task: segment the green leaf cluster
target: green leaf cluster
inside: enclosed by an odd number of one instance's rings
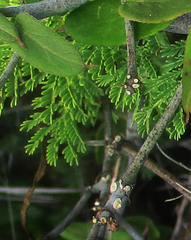
[[[144,39],[142,46],[137,46],[137,63],[140,77],[142,83],[140,89],[136,89],[135,94],[131,95],[127,94],[123,86],[127,81],[127,61],[126,50],[123,45],[113,47],[99,46],[95,46],[73,41],[74,49],[78,49],[83,60],[85,68],[84,71],[77,75],[65,77],[49,74],[38,69],[24,61],[15,69],[14,73],[1,91],[1,110],[6,98],[11,98],[10,103],[11,107],[17,106],[18,97],[23,97],[37,88],[40,90],[40,94],[31,103],[34,113],[21,125],[21,130],[29,131],[33,134],[26,148],[27,154],[33,154],[36,149],[38,149],[42,141],[45,141],[47,146],[47,160],[50,165],[55,165],[60,153],[64,155],[67,162],[72,163],[77,162],[78,154],[86,151],[84,135],[81,133],[82,125],[95,124],[100,115],[102,115],[101,108],[105,96],[109,98],[113,107],[114,123],[118,118],[120,112],[134,111],[134,121],[137,121],[138,131],[144,138],[149,132],[168,104],[181,80],[184,49],[185,45],[185,41],[170,44],[164,32],[160,32],[155,35]],[[170,138],[179,139],[185,130],[184,117],[181,106],[174,119],[169,124],[167,128]],[[46,21],[46,25],[53,29],[64,24],[64,18],[59,16],[50,18]],[[6,50],[1,52],[2,58],[7,60],[11,52],[6,45],[2,44],[0,47]],[[34,23],[46,32],[40,23],[27,15],[28,24]],[[21,15],[17,20],[22,27],[26,28],[21,21],[25,15]],[[29,37],[31,33],[26,29],[25,35],[22,40]],[[42,34],[31,34],[32,37],[42,38]],[[60,39],[58,34],[54,40]],[[5,64],[3,60],[0,63]]]
[[[176,89],[181,82],[182,74],[183,57],[185,45],[185,41],[174,43],[176,44],[170,44],[166,37],[165,33],[160,33],[150,37],[145,40],[145,45],[138,48],[140,56],[139,61],[139,69],[141,76],[142,85],[142,89],[144,97],[143,102],[143,106],[140,110],[135,113],[134,118],[138,125],[138,132],[143,136],[149,133],[152,128],[154,123],[159,119],[173,95]],[[168,126],[167,129],[170,135],[169,137],[178,140],[185,131],[185,122],[183,112],[181,107],[172,121]]]
[[[29,141],[29,143],[26,147],[26,152],[29,154],[33,154],[43,140],[47,139],[47,162],[51,165],[55,166],[58,158],[58,150],[62,148],[62,154],[64,154],[66,161],[72,164],[75,160],[77,164],[77,153],[84,153],[86,150],[84,140],[82,139],[78,124],[82,124],[84,125],[89,121],[94,123],[100,106],[100,104],[95,102],[101,95],[100,90],[95,87],[97,91],[93,91],[94,87],[87,81],[83,81],[83,87],[80,81],[81,76],[77,76],[73,78],[67,78],[57,77],[53,75],[47,75],[45,79],[42,73],[39,82],[39,74],[33,75],[33,81],[30,79],[21,84],[21,88],[25,83],[25,91],[27,86],[28,90],[33,89],[36,82],[42,86],[41,96],[35,98],[32,103],[35,113],[31,115],[29,120],[27,120],[22,124],[21,129],[28,131],[37,128],[36,131]],[[92,92],[88,91],[92,89]],[[26,70],[26,65],[24,69]]]

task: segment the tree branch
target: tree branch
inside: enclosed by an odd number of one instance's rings
[[[13,54],[6,68],[3,72],[1,76],[0,77],[0,89],[2,88],[12,73],[13,73],[14,69],[19,61],[20,60],[20,56],[16,53],[13,53]]]
[[[104,189],[105,189],[105,185],[106,183],[104,179],[102,179],[97,183],[95,184],[91,187],[87,188],[84,194],[73,209],[63,221],[51,231],[47,234],[42,237],[41,240],[49,240],[54,238],[60,235],[73,221],[75,217],[79,214],[86,204],[91,195],[95,193],[98,193]]]
[[[4,8],[0,8],[0,12],[7,17],[16,17],[19,13],[24,12],[26,12],[38,19],[41,19],[52,16],[62,14],[67,11],[75,8],[87,2],[89,0],[45,0],[39,2],[28,4],[24,4],[20,6],[12,6]]]
[[[133,22],[127,19],[125,19],[126,38],[127,42],[127,63],[128,61],[127,69],[128,76],[129,75],[134,78],[138,76],[137,70],[136,59],[136,46],[135,42],[133,26]]]
[[[134,238],[132,239],[139,240],[144,240],[144,238],[133,228],[132,227],[123,217],[122,219],[122,216],[116,212],[115,211],[114,217],[115,215],[115,218],[120,226],[126,230],[131,236],[132,237]]]
[[[165,31],[170,32],[181,34],[188,34],[189,31],[191,27],[191,13],[186,13],[188,14],[185,14],[179,17],[171,24],[165,29]]]
[[[149,134],[147,138],[132,162],[127,171],[121,178],[123,187],[127,186],[128,185],[131,189],[134,185],[137,177],[137,175],[141,167],[144,163],[146,158],[160,137],[163,131],[166,127],[168,123],[172,118],[181,101],[182,89],[182,84],[180,84],[174,96],[164,112],[163,113],[161,117],[153,128],[152,130]]]
[[[144,166],[151,170],[153,172],[160,177],[179,192],[190,201],[191,201],[191,191],[182,186],[182,184],[175,176],[170,173],[165,169],[160,166],[156,163],[155,163],[148,158],[147,158],[144,164]],[[124,155],[129,156],[135,157],[137,153],[133,147],[132,145],[127,144],[127,145],[122,147],[120,153]]]

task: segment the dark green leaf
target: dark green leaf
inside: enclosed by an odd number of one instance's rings
[[[176,18],[186,13],[191,11],[191,1],[185,0],[148,0],[142,1],[138,0],[133,0],[129,1],[126,1],[119,7],[119,11],[120,15],[131,20],[148,23],[162,23]]]
[[[93,45],[99,45],[110,46],[121,45],[126,42],[125,32],[124,19],[120,16],[118,12],[118,8],[120,5],[120,0],[96,0],[98,1],[90,2],[71,12],[67,18],[65,26],[68,33],[71,34],[74,39],[79,42],[87,43]]]
[[[44,72],[49,73],[54,75],[66,77],[76,75],[82,71],[84,67],[81,57],[79,53],[73,45],[62,37],[50,29],[46,27],[34,18],[26,13],[20,13],[16,18],[16,24],[18,28],[20,36],[23,42],[27,49],[23,49],[17,45],[13,43],[10,44],[13,49],[22,57],[28,62],[35,67]]]
[[[158,24],[150,23],[151,24],[146,23],[134,22],[134,31],[136,40],[139,40],[151,35],[155,34],[155,33],[164,29],[170,24],[173,22],[171,21],[167,21],[169,22],[159,23]]]
[[[183,88],[182,93],[182,101],[184,110],[186,114],[186,123],[188,123],[189,119],[189,113],[191,110],[191,31],[190,29],[189,34],[186,43],[184,58],[183,70],[182,81]]]

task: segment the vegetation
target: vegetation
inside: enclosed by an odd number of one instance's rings
[[[79,179],[83,179],[93,186],[85,190],[82,197],[74,209],[64,210],[64,221],[50,232],[55,225],[53,218],[49,229],[37,230],[34,225],[32,234],[37,238],[46,233],[41,239],[52,239],[60,235],[65,239],[96,239],[96,236],[104,236],[107,228],[115,231],[119,223],[127,232],[120,230],[112,235],[112,239],[145,239],[169,239],[172,229],[155,224],[151,216],[134,216],[123,219],[117,210],[126,206],[122,201],[130,202],[130,195],[135,185],[137,177],[148,181],[154,178],[153,173],[141,167],[143,164],[170,184],[190,200],[190,191],[183,187],[180,181],[162,169],[158,172],[159,167],[146,159],[164,130],[161,142],[169,139],[179,141],[185,132],[190,109],[189,98],[190,91],[187,76],[190,72],[186,68],[190,56],[189,47],[185,48],[185,37],[181,36],[178,41],[173,34],[173,39],[164,31],[160,31],[172,23],[174,18],[186,13],[189,9],[179,9],[178,0],[176,14],[162,20],[154,18],[149,24],[137,17],[136,13],[132,12],[132,18],[128,14],[126,3],[114,0],[79,1],[77,5],[69,1],[67,8],[65,1],[59,1],[63,3],[62,12],[50,13],[32,8],[38,5],[26,5],[25,12],[15,15],[19,7],[5,8],[9,5],[21,5],[17,2],[9,2],[5,0],[0,5],[0,56],[0,74],[2,125],[9,118],[5,114],[8,108],[18,109],[22,112],[25,107],[29,107],[28,111],[22,115],[21,132],[19,136],[23,136],[23,140],[29,139],[24,149],[28,155],[38,156],[40,164],[33,181],[33,186],[26,196],[21,212],[21,222],[29,238],[31,237],[26,224],[26,213],[36,184],[44,174],[46,162],[50,166],[55,166],[58,175],[66,174],[68,178],[66,188],[78,188],[77,183],[72,183],[71,177],[75,169],[85,175]],[[96,209],[97,213],[94,218],[94,226],[80,222],[72,225],[64,231],[84,207],[93,193],[99,194],[99,205]],[[102,176],[93,185],[89,174],[85,173],[85,158],[90,159],[93,155],[92,167],[98,168]],[[3,159],[5,153],[17,153],[16,147],[13,151],[6,149],[18,144],[13,136],[13,142],[8,140],[7,144],[2,144]],[[187,116],[185,120],[183,107],[180,105],[182,76],[186,83],[183,87],[184,93],[183,98],[185,102],[184,106]],[[144,138],[146,139],[139,152],[132,162],[132,159]],[[137,132],[132,138],[128,133],[133,131],[136,122]],[[124,23],[124,16],[140,22],[132,22],[128,20]],[[136,41],[136,54],[133,41],[132,45],[130,38]],[[126,128],[129,121],[131,122],[130,131]],[[12,225],[12,239],[16,239]],[[166,16],[165,5],[161,12]],[[79,236],[79,231],[84,228],[83,234]],[[134,32],[129,28],[133,23]],[[130,141],[134,144],[135,148],[131,148]],[[91,150],[91,146],[96,146],[96,150]],[[123,170],[131,163],[127,171]],[[54,178],[51,167],[51,178]],[[30,15],[26,13],[28,6]],[[137,176],[141,168],[141,176]],[[63,158],[70,166],[65,164]],[[30,220],[30,212],[27,216]],[[127,157],[129,154],[129,164]]]

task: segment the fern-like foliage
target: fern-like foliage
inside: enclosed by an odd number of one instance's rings
[[[83,87],[80,82],[80,76],[73,78],[64,78],[48,75],[45,80],[41,81],[42,89],[41,96],[35,98],[32,104],[33,108],[38,111],[33,114],[30,120],[26,120],[22,125],[21,129],[29,131],[37,126],[40,126],[36,133],[32,137],[29,141],[29,143],[26,147],[26,151],[31,155],[38,147],[40,142],[47,136],[49,137],[47,144],[47,160],[50,165],[55,165],[58,158],[58,150],[60,145],[65,146],[64,150],[62,152],[69,163],[72,164],[74,160],[77,162],[77,152],[85,152],[86,148],[78,128],[77,123],[84,124],[89,120],[93,123],[99,109],[99,104],[95,103],[94,97],[99,97],[102,92],[98,90],[95,91],[95,95],[88,90],[94,88],[88,86],[90,85],[88,81],[84,81]],[[87,101],[87,96],[89,100],[87,104],[83,104]],[[27,80],[31,82],[31,79]]]
[[[148,38],[145,46],[139,48],[139,52],[141,57],[139,60],[139,69],[142,76],[141,80],[143,84],[142,88],[144,97],[144,102],[143,106],[140,110],[136,112],[134,118],[138,125],[138,131],[143,137],[149,133],[155,121],[158,120],[168,104],[181,80],[182,69],[183,61],[183,56],[185,43],[184,41],[178,42],[175,44],[170,44],[164,36],[165,42],[164,40],[161,44],[157,37],[156,35]],[[180,108],[178,112],[172,121],[168,126],[167,130],[171,135],[168,137],[178,140],[184,132],[185,128],[184,117],[182,108]],[[164,33],[160,33],[160,38],[163,37]]]
[[[118,116],[117,111],[134,111],[134,120],[137,121],[138,131],[143,137],[147,135],[168,104],[181,80],[184,48],[185,43],[182,41],[175,44],[170,44],[166,38],[165,33],[159,33],[144,40],[143,46],[137,46],[137,62],[142,85],[132,96],[128,95],[122,85],[127,81],[127,61],[126,51],[123,47],[98,47],[74,43],[81,53],[87,68],[84,72],[74,77],[66,78],[50,75],[39,71],[24,61],[20,63],[1,92],[1,109],[6,98],[11,98],[10,104],[12,108],[17,105],[18,98],[28,94],[30,92],[35,91],[37,87],[41,92],[32,102],[33,113],[28,120],[24,121],[21,126],[21,130],[34,132],[26,147],[27,154],[33,154],[35,150],[39,148],[42,142],[45,141],[47,146],[47,162],[51,165],[55,166],[60,153],[62,153],[67,161],[71,164],[78,161],[78,154],[86,151],[85,143],[80,130],[82,125],[86,125],[90,123],[94,125],[101,113],[100,108],[105,95],[109,97],[113,106],[113,114],[116,123]],[[178,140],[185,131],[184,116],[181,106],[172,121],[168,125],[167,130],[169,137]],[[59,16],[48,19],[44,24],[54,29],[60,28],[63,24],[64,18]],[[2,55],[4,59],[9,57],[10,52],[1,44],[2,49],[5,48],[8,55]],[[5,68],[3,61],[0,61],[1,69]]]
[[[2,43],[1,45],[0,43],[0,75],[2,74],[4,69],[5,69],[12,54],[12,50],[10,48],[7,44]],[[6,98],[5,87],[3,87],[0,92],[0,115],[4,107],[4,102]]]

